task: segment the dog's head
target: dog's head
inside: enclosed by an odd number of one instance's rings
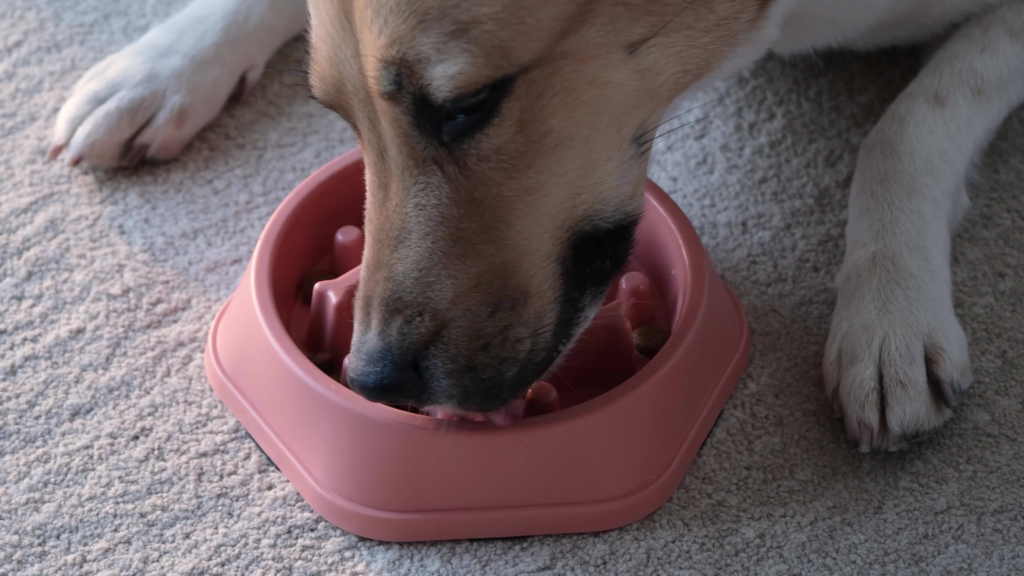
[[[765,0],[478,0],[311,0],[310,4],[310,84],[317,99],[343,116],[358,133],[367,171],[366,246],[356,306],[356,331],[349,366],[349,383],[370,399],[484,412],[498,409],[519,395],[552,365],[592,318],[610,283],[628,259],[641,210],[650,142],[663,111],[675,96],[716,70],[736,49],[761,19]]]

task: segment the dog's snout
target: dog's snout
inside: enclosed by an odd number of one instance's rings
[[[418,404],[423,398],[425,387],[417,366],[416,354],[405,354],[384,350],[370,355],[363,360],[358,357],[350,358],[346,376],[349,387],[358,394],[373,402],[389,404]]]

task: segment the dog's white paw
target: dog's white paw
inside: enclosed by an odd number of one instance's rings
[[[245,46],[229,42],[221,29],[209,22],[190,25],[186,18],[177,18],[161,24],[135,42],[97,64],[79,80],[57,116],[49,156],[52,160],[64,150],[70,166],[82,162],[100,168],[131,165],[144,160],[165,161],[176,157],[192,137],[215,117],[231,97],[240,97],[260,76],[264,63],[246,52]]]
[[[896,450],[929,436],[951,416],[951,410],[972,382],[966,338],[953,309],[948,269],[909,260],[899,261],[890,255],[875,253],[854,263],[846,262],[840,274],[837,306],[834,313],[823,365],[826,392],[837,415],[844,419],[848,434],[863,452],[874,450]]]

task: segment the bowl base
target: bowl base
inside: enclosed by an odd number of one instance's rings
[[[607,531],[633,523],[654,512],[672,496],[717,421],[728,398],[746,368],[749,352],[749,335],[740,303],[726,287],[728,303],[743,321],[742,338],[734,343],[731,359],[715,382],[708,382],[708,392],[696,418],[692,419],[669,467],[642,489],[612,500],[584,503],[497,508],[414,512],[399,512],[372,508],[358,504],[326,489],[281,441],[273,426],[247,398],[243,381],[233,380],[221,359],[217,343],[219,331],[226,312],[233,306],[243,306],[248,282],[247,274],[238,291],[223,306],[213,323],[204,357],[207,376],[214,392],[240,422],[262,451],[296,488],[309,505],[320,515],[337,527],[363,537],[384,541],[399,542],[494,538]]]
[[[214,319],[203,358],[212,389],[316,512],[338,527],[360,536],[389,541],[468,539],[604,531],[631,523],[657,510],[676,490],[745,368],[748,356],[748,326],[739,302],[717,275],[695,231],[669,196],[648,179],[645,189],[646,207],[638,232],[634,258],[644,274],[626,272],[605,304],[606,312],[591,327],[601,329],[579,346],[585,353],[553,371],[570,384],[595,383],[591,389],[557,391],[564,406],[499,427],[489,422],[440,419],[372,403],[341,384],[336,366],[319,357],[346,353],[353,323],[347,314],[362,249],[360,230],[366,189],[361,155],[357,149],[334,160],[304,180],[282,203],[266,225],[240,283]],[[637,336],[638,325],[668,335],[659,339]],[[308,283],[301,280],[312,271],[339,278]],[[660,313],[644,303],[665,304]],[[639,349],[647,350],[641,363],[635,359]]]

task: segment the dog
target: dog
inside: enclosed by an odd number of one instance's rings
[[[309,80],[313,96],[352,124],[364,151],[367,175],[366,242],[349,375],[351,388],[375,401],[401,401],[458,411],[493,413],[523,394],[527,386],[559,360],[595,314],[612,279],[628,260],[642,205],[651,140],[671,103],[770,54],[789,55],[832,48],[867,49],[932,40],[936,46],[920,73],[895,100],[861,146],[850,193],[845,256],[837,279],[837,300],[822,366],[827,396],[860,451],[896,450],[930,435],[945,422],[972,381],[966,338],[954,311],[950,267],[951,236],[969,204],[964,178],[998,125],[1024,98],[1024,0],[351,0],[253,0],[194,0],[192,4],[85,73],[58,114],[49,156],[103,168],[172,159],[232,96],[242,96],[256,83],[268,59],[284,42],[306,31],[309,39]]]

